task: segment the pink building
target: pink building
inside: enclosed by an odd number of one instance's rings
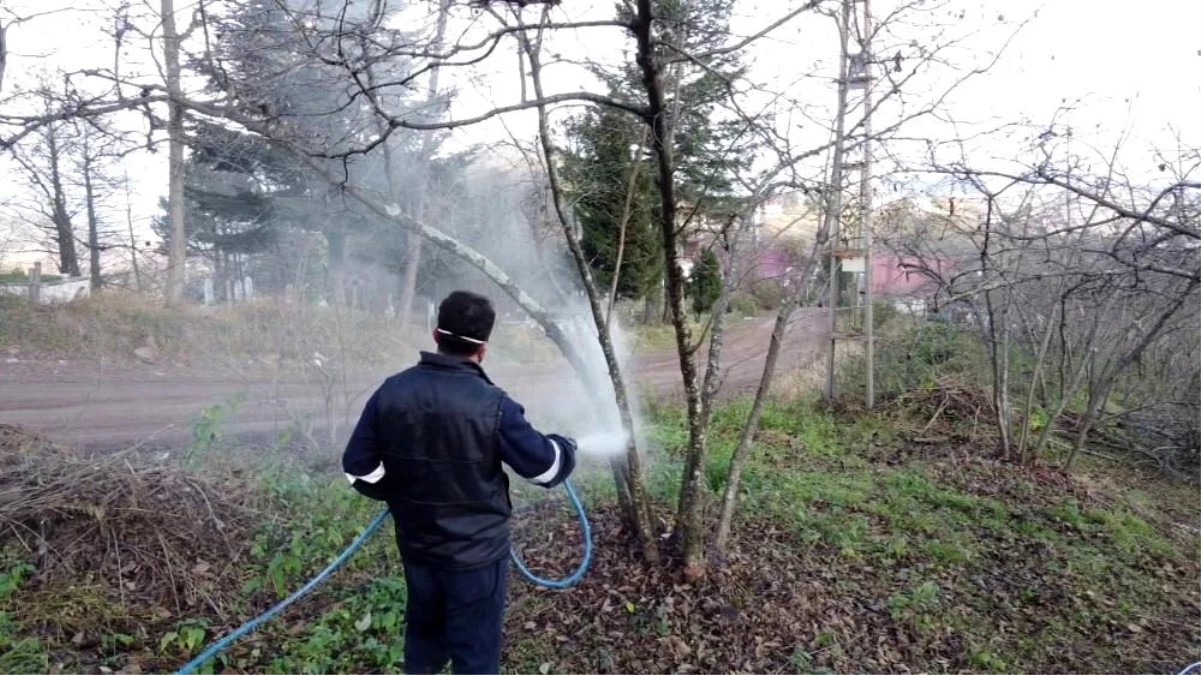
[[[955,261],[946,258],[922,259],[916,257],[883,253],[876,253],[872,259],[872,290],[874,295],[893,298],[921,296],[932,296],[937,290],[937,283],[930,275],[946,279],[957,267]]]

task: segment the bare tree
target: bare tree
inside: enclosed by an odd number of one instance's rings
[[[400,325],[402,330],[408,325],[415,296],[418,272],[422,258],[422,238],[414,234],[409,234],[405,265],[401,282],[400,305]],[[443,48],[450,10],[451,0],[440,0],[434,35],[430,44],[431,51],[440,52]],[[439,103],[440,94],[438,89],[440,69],[435,66],[430,68],[424,108],[428,109],[427,115],[434,119],[440,115],[428,113],[439,111],[442,107]],[[427,203],[425,195],[429,188],[429,170],[422,172],[423,187],[418,188],[418,196],[417,218],[425,222],[428,218],[425,208]],[[433,150],[432,144],[433,138],[432,134],[425,134],[422,139],[419,160],[422,164],[428,166]]]
[[[1062,462],[1068,467],[1098,434],[1111,437],[1115,429],[1136,419],[1143,429],[1188,428],[1179,416],[1152,421],[1143,411],[1153,408],[1169,409],[1197,375],[1196,367],[1166,371],[1158,384],[1139,376],[1146,363],[1174,363],[1167,351],[1179,351],[1177,336],[1195,332],[1201,272],[1200,184],[1194,179],[1199,168],[1196,151],[1182,144],[1177,152],[1160,160],[1159,171],[1170,177],[1133,180],[1117,163],[1118,148],[1096,154],[1103,171],[1089,172],[1080,156],[1071,152],[1070,131],[1054,125],[1033,132],[1032,162],[1020,171],[983,170],[964,160],[933,163],[936,170],[982,197],[986,207],[978,222],[948,223],[958,235],[911,238],[903,250],[924,261],[919,268],[942,288],[944,299],[976,307],[976,325],[989,351],[993,374],[993,404],[1002,457],[1037,462],[1056,433],[1071,432],[1072,440]],[[976,264],[945,269],[931,262],[949,257],[947,246],[950,241],[968,241],[975,251]],[[1020,352],[1035,363],[1028,375],[1014,369],[1009,359]],[[1134,451],[1153,455],[1161,464],[1170,465],[1154,448],[1128,443]],[[1018,416],[1010,402],[1015,395],[1025,399]],[[1035,436],[1032,426],[1037,411],[1041,427]]]
[[[184,218],[184,104],[181,86],[180,47],[181,37],[176,25],[174,0],[161,0],[161,20],[166,89],[168,96],[169,117],[167,126],[169,149],[168,207],[171,237],[168,243],[168,261],[165,300],[168,306],[179,304],[182,300],[185,280],[187,241]]]
[[[407,131],[431,132],[475,125],[516,111],[531,110],[539,113],[540,147],[555,217],[586,291],[595,326],[624,423],[630,428],[631,416],[620,367],[612,347],[608,315],[579,247],[569,207],[557,182],[554,141],[547,117],[554,106],[583,103],[604,106],[629,114],[647,129],[648,146],[656,162],[658,221],[666,272],[667,310],[672,323],[688,415],[688,446],[676,528],[684,554],[687,577],[704,574],[705,494],[702,472],[708,441],[708,421],[720,382],[723,321],[736,271],[729,267],[719,308],[700,335],[694,335],[686,308],[687,282],[683,259],[686,240],[704,227],[715,242],[728,238],[730,260],[737,258],[740,228],[749,221],[748,211],[716,206],[707,189],[681,199],[681,160],[676,133],[685,111],[675,93],[688,72],[721,78],[714,65],[824,4],[816,0],[789,9],[747,37],[732,36],[725,28],[708,32],[709,43],[692,43],[678,29],[682,23],[652,0],[626,3],[614,20],[553,21],[549,3],[536,22],[524,22],[521,11],[528,2],[492,3],[515,6],[512,21],[496,6],[486,14],[499,22],[479,40],[464,37],[446,47],[439,38],[393,31],[382,25],[348,19],[346,13],[301,18],[296,24],[298,58],[286,67],[311,67],[338,74],[343,94],[319,116],[350,119],[333,134],[310,134],[297,119],[255,101],[253,87],[229,81],[209,92],[185,96],[180,89],[178,49],[181,41],[174,27],[171,0],[161,0],[166,52],[176,51],[174,66],[168,53],[165,83],[133,79],[113,68],[91,70],[88,75],[113,84],[114,95],[73,104],[48,115],[0,115],[0,122],[10,131],[0,142],[8,145],[59,119],[92,118],[131,108],[168,105],[168,134],[182,168],[182,112],[249,131],[289,149],[373,218],[413,234],[478,268],[536,320],[585,380],[591,377],[577,350],[552,313],[491,260],[441,227],[432,227],[419,212],[400,207],[395,196],[364,180],[356,164]],[[435,71],[446,73],[471,67],[491,57],[503,39],[516,38],[531,72],[523,73],[521,92],[532,83],[534,95],[466,117],[435,119],[395,103],[400,94]],[[569,29],[622,32],[634,40],[634,63],[641,83],[629,95],[602,95],[585,89],[552,94],[542,89],[542,43],[550,34]],[[637,448],[631,443],[627,455],[629,487],[645,554],[653,558],[656,543],[638,470]],[[744,126],[757,138],[774,137],[787,151],[785,167],[825,154],[833,145],[825,142],[804,150],[792,149],[786,135],[758,116],[749,115]],[[724,115],[740,120],[739,90],[731,84],[719,93]],[[894,133],[905,121],[939,106],[937,98],[915,112],[903,107],[894,124],[881,126],[878,134]],[[889,82],[890,94],[876,98],[874,106],[899,99],[906,77]],[[172,209],[173,246],[183,246],[182,226]],[[772,344],[778,344],[790,315],[782,313]],[[754,195],[757,200],[771,194],[780,181],[770,181]],[[709,346],[703,374],[697,358],[707,336]],[[172,280],[182,280],[182,253],[174,261]],[[921,51],[928,63],[940,59],[938,47]],[[773,359],[760,388],[765,394],[770,385]],[[136,86],[143,95],[131,99],[120,92]],[[172,186],[183,185],[181,172],[172,171]],[[706,178],[716,180],[724,169],[715,169]],[[167,297],[178,297],[178,283]],[[389,71],[387,63],[406,64]]]
[[[582,248],[578,232],[567,210],[558,173],[546,106],[537,106],[538,132],[551,203],[585,291],[609,374],[623,427],[628,431],[628,445],[624,465],[616,462],[613,467],[615,479],[627,511],[626,515],[639,538],[645,560],[658,561],[657,541],[642,476],[641,460],[633,433],[633,413],[624,378],[613,342],[610,319]],[[532,37],[526,32],[517,33],[520,47],[529,64],[529,73],[535,96],[539,99],[544,98],[542,75],[542,31],[536,30]],[[548,23],[550,9],[549,5],[543,9],[541,23]],[[518,7],[515,12],[518,23],[523,21]]]
[[[80,276],[81,270],[77,246],[77,239],[68,189],[69,179],[68,173],[73,141],[70,125],[61,121],[40,127],[34,137],[34,142],[26,144],[12,153],[35,197],[27,213],[36,214],[29,224],[48,231],[51,250],[57,255],[59,272],[72,276]]]

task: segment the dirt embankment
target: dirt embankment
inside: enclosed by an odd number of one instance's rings
[[[36,312],[7,324],[0,336],[0,421],[40,430],[61,442],[87,447],[118,448],[134,443],[175,444],[192,438],[191,423],[205,408],[238,399],[236,409],[225,413],[221,422],[225,433],[268,437],[298,426],[311,430],[352,425],[365,399],[384,377],[414,362],[421,339],[398,340],[381,321],[343,316],[339,324],[321,311],[302,316],[276,307],[252,308],[233,316],[215,313],[210,317],[157,313],[139,305],[105,305],[53,312]],[[566,397],[585,396],[568,367],[541,339],[505,327],[486,365],[493,378],[532,410]],[[773,318],[733,319],[726,338],[723,393],[750,391],[758,384]],[[679,392],[681,378],[674,350],[661,349],[635,355],[627,369],[635,386],[662,396]],[[821,354],[824,325],[819,313],[799,313],[789,328],[780,365],[781,372],[792,371]]]

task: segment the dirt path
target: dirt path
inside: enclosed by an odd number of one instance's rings
[[[325,429],[331,421],[325,411],[333,408],[332,422],[343,429],[356,419],[364,401],[387,373],[371,377],[358,377],[333,388],[333,404],[327,408],[321,386],[315,382],[281,381],[250,375],[212,377],[194,370],[163,365],[114,368],[66,361],[40,362],[0,362],[0,422],[33,427],[64,443],[89,448],[115,448],[143,442],[155,445],[178,444],[192,438],[192,422],[204,408],[242,397],[235,413],[221,422],[224,433],[269,438],[289,428]],[[727,364],[722,393],[753,390],[758,382],[773,318],[738,320],[729,329],[723,361]],[[490,375],[531,410],[566,397],[584,397],[578,383],[563,381],[564,364],[531,365],[497,364],[488,366]],[[659,351],[637,356],[628,368],[636,385],[662,396],[680,391],[680,375],[673,351]],[[781,373],[813,358],[823,348],[824,318],[812,312],[796,316],[788,331],[781,366]]]

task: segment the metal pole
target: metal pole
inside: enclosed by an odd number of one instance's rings
[[[843,0],[842,19],[839,26],[840,54],[835,142],[831,166],[830,182],[827,186],[828,193],[826,201],[825,226],[830,257],[829,270],[828,319],[829,337],[825,396],[828,401],[832,401],[836,393],[835,374],[837,335],[837,315],[839,299],[839,283],[838,276],[840,268],[837,254],[842,198],[843,157],[845,146],[845,120],[848,84],[848,35],[852,0]]]
[[[872,204],[871,184],[872,154],[871,149],[872,119],[872,68],[874,57],[872,50],[872,35],[873,29],[870,0],[862,0],[864,15],[863,23],[862,50],[865,72],[867,79],[863,100],[864,111],[863,130],[863,167],[861,173],[860,190],[861,224],[865,246],[864,259],[865,310],[864,314],[865,332],[866,408],[873,409],[875,400],[874,361],[874,297],[872,285],[873,242],[871,216]]]

